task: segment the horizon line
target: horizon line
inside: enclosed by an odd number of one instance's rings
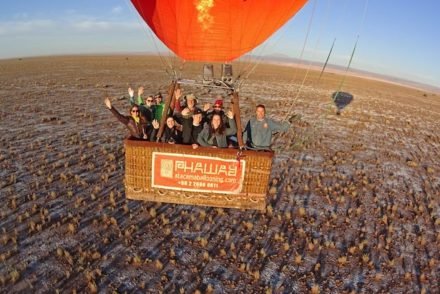
[[[373,72],[352,67],[346,72],[344,66],[328,63],[327,67],[333,70],[329,72],[340,74],[346,74],[350,76],[355,76],[407,87],[423,91],[428,91],[434,94],[440,94],[440,87],[395,76]],[[170,54],[177,58],[179,57],[171,52],[130,51],[128,52],[121,51],[119,52],[105,52],[71,53],[47,54],[23,56],[0,58],[0,61],[7,60],[12,60],[16,59],[20,60],[30,58],[56,57],[79,56],[107,56],[118,55],[155,56],[159,57],[161,54],[169,56]],[[290,66],[297,66],[305,68],[310,67],[315,67],[313,70],[317,70],[316,66],[324,66],[323,62],[309,60],[286,56],[276,56],[276,54],[260,55],[245,54],[241,57],[248,57],[261,58],[263,63]],[[357,75],[349,72],[351,71],[357,71]],[[239,58],[231,62],[240,62]],[[205,61],[193,61],[200,63],[207,62]],[[220,62],[211,62],[214,63],[222,63]]]

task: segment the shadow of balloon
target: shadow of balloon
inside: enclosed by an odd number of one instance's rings
[[[336,114],[339,115],[341,114],[342,109],[343,109],[352,102],[353,98],[353,95],[349,93],[345,92],[335,92],[332,94],[332,98],[334,102],[334,103],[337,108]]]

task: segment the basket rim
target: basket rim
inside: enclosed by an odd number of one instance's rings
[[[208,147],[199,146],[197,149],[193,149],[191,145],[176,144],[172,144],[160,142],[153,142],[141,140],[125,139],[124,144],[125,146],[136,147],[148,147],[165,148],[175,150],[176,153],[180,151],[195,152],[199,151],[212,153],[215,150],[219,154],[232,155],[236,156],[239,150],[234,148],[235,149],[227,148],[219,148],[215,149]],[[241,154],[245,156],[265,157],[271,160],[274,156],[274,151],[267,151],[243,150]]]

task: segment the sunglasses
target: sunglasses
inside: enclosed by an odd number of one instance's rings
[[[153,102],[153,100],[149,99],[145,100],[148,102]]]
[[[139,110],[131,110],[132,113],[139,113]]]

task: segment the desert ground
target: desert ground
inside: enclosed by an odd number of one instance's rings
[[[372,80],[348,77],[343,81],[342,75],[327,73],[318,81],[319,72],[287,67],[259,64],[240,88],[242,121],[246,122],[253,113],[256,104],[265,103],[269,116],[279,120],[291,115],[296,116],[291,130],[275,137],[273,148],[276,153],[268,189],[266,212],[127,200],[124,191],[124,140],[127,131],[104,106],[104,97],[110,96],[116,108],[123,112],[128,111],[127,88],[144,86],[146,94],[167,91],[170,81],[164,57],[121,56],[76,56],[29,58],[0,61],[0,228],[0,293],[30,292],[205,293],[346,293],[354,292],[440,293],[440,95]],[[355,99],[337,116],[330,95],[339,89],[351,93]],[[200,78],[200,65],[172,63],[183,71],[182,77]],[[191,89],[184,86],[185,91],[193,91],[204,101],[212,102],[214,93],[201,88]],[[240,72],[253,67],[245,64],[236,64],[233,71]]]

